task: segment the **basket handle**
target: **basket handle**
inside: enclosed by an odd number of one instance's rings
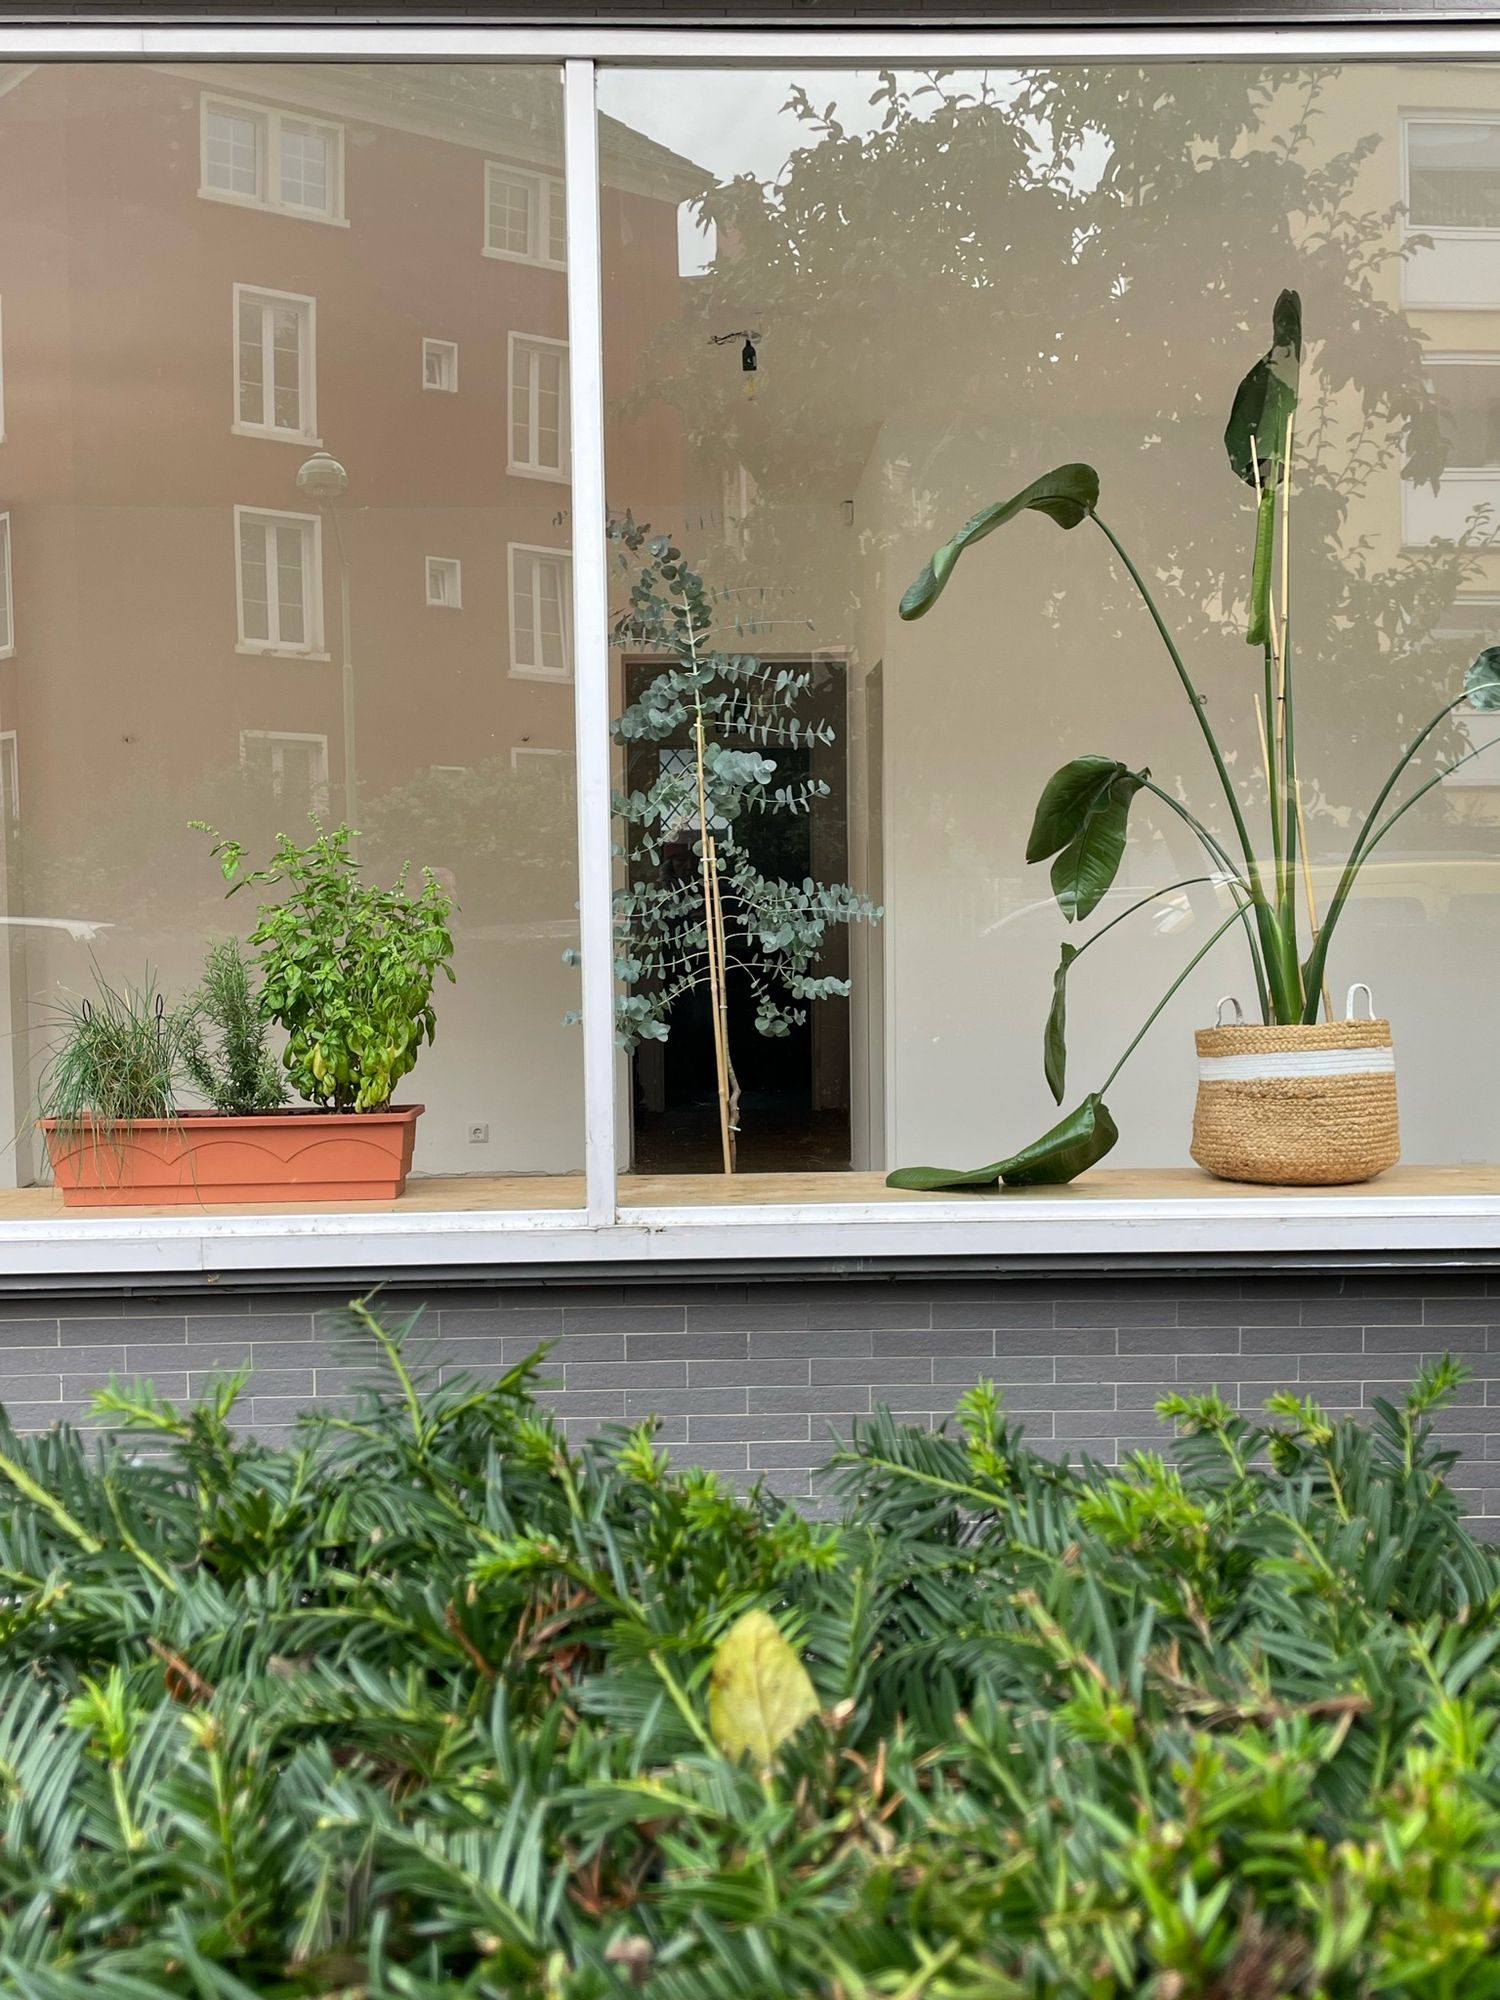
[[[1244,1025],[1243,1009],[1236,996],[1228,995],[1219,1000],[1216,1010],[1215,1027],[1222,1027],[1226,1024],[1223,1018],[1225,1007],[1231,1007],[1234,1012],[1234,1025]]]
[[[1346,1019],[1352,1020],[1359,1018],[1356,1014],[1356,996],[1363,993],[1368,1012],[1365,1018],[1372,1020],[1376,1018],[1373,1003],[1371,987],[1366,982],[1357,982],[1349,988],[1346,1000]]]

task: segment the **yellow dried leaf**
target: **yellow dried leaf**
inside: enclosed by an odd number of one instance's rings
[[[781,1745],[818,1710],[817,1694],[801,1661],[766,1611],[756,1610],[742,1615],[724,1636],[715,1653],[710,1679],[709,1718],[714,1740],[727,1757],[747,1756],[759,1770],[771,1766]]]

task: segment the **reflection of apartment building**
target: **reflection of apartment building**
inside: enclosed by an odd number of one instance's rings
[[[298,68],[218,70],[13,67],[0,82],[0,394],[0,722],[15,750],[31,837],[42,843],[76,816],[79,793],[171,778],[187,817],[197,782],[239,764],[290,800],[340,802],[345,781],[341,673],[346,641],[353,656],[360,801],[436,766],[469,766],[528,744],[562,749],[571,742],[567,292],[558,81],[554,72]],[[632,133],[605,130],[605,196],[662,313],[672,311],[683,161]],[[324,449],[348,470],[336,516],[298,489],[298,467]]]
[[[1400,73],[1412,88],[1414,103],[1399,108],[1400,168],[1406,256],[1401,265],[1401,299],[1423,338],[1432,383],[1439,402],[1447,465],[1437,489],[1408,481],[1403,490],[1403,539],[1410,544],[1465,536],[1484,541],[1500,533],[1500,90],[1476,91],[1472,72],[1416,71]],[[1494,603],[1500,570],[1488,576],[1488,561],[1472,592],[1479,608]],[[1489,111],[1477,108],[1487,93],[1495,98]]]
[[[496,796],[463,812],[450,797],[470,772],[503,786],[521,749],[570,754],[574,738],[568,304],[560,81],[557,71],[364,65],[196,68],[16,65],[0,73],[0,750],[10,842],[3,910],[12,947],[4,1014],[19,1129],[47,1040],[48,995],[90,986],[88,952],[44,920],[88,918],[106,974],[184,991],[195,980],[205,925],[229,925],[195,818],[264,845],[311,810],[379,828],[382,800],[408,801],[377,863],[437,866],[465,906],[459,975],[440,1049],[424,1067],[430,1165],[571,1166],[579,1155],[577,1041],[562,1025],[574,997],[561,956],[576,927],[576,857],[566,812],[497,860],[488,818],[524,822]],[[677,305],[677,208],[691,170],[668,149],[608,122],[601,130],[602,204],[650,302],[609,357],[614,381],[628,388],[637,347]],[[678,462],[670,416],[639,434],[637,464],[666,472]],[[466,1151],[467,1096],[477,1091],[494,1119],[494,1154]],[[493,882],[510,874],[528,885],[526,919],[506,923]]]

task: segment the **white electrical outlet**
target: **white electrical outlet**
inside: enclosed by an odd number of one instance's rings
[[[473,1123],[468,1128],[468,1136],[470,1144],[489,1144],[489,1123]]]

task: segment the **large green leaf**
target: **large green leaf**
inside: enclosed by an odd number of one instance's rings
[[[1079,955],[1080,948],[1064,941],[1061,946],[1060,962],[1054,973],[1053,995],[1044,1033],[1044,1073],[1055,1102],[1061,1103],[1065,1086],[1066,1058],[1066,981],[1071,965]]]
[[[1026,851],[1028,863],[1056,855],[1051,874],[1052,889],[1067,920],[1088,917],[1112,885],[1124,854],[1130,802],[1150,776],[1147,769],[1135,774],[1117,760],[1089,754],[1071,761],[1050,778],[1037,807]]]
[[[1273,339],[1271,347],[1242,380],[1236,393],[1224,437],[1228,459],[1237,476],[1252,486],[1258,483],[1266,488],[1278,477],[1288,418],[1296,406],[1302,346],[1301,301],[1296,290],[1282,291],[1273,310]]]
[[[1484,649],[1465,672],[1464,689],[1473,708],[1485,712],[1500,710],[1500,646]]]
[[[1099,499],[1098,472],[1084,463],[1070,463],[1050,470],[1004,503],[995,503],[974,515],[951,539],[939,548],[903,597],[899,608],[903,620],[919,619],[937,600],[962,552],[1026,510],[1041,512],[1064,529],[1073,529],[1085,519]]]
[[[1065,1184],[1100,1161],[1118,1141],[1118,1128],[1098,1093],[1087,1096],[1078,1107],[1031,1145],[1005,1159],[982,1168],[966,1171],[924,1167],[896,1170],[886,1178],[889,1187],[918,1191],[936,1191],[993,1186],[1001,1182],[1009,1188]]]

